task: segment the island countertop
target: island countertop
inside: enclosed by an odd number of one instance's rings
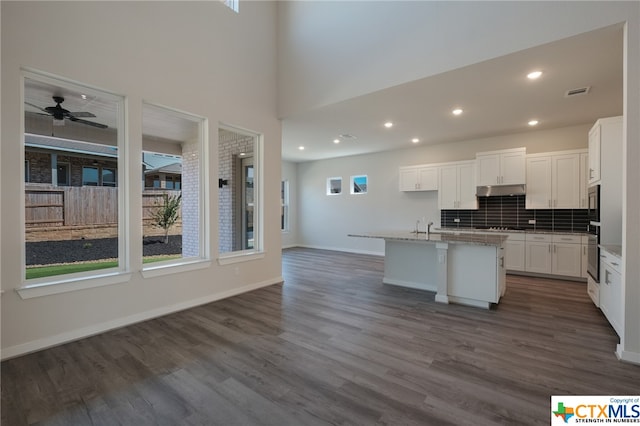
[[[428,235],[424,233],[406,232],[400,231],[383,231],[379,232],[373,232],[358,234],[347,234],[351,237],[374,238],[389,240],[430,243],[434,244],[441,243],[475,245],[495,246],[499,247],[507,240],[508,236],[503,235],[485,234],[463,234],[441,233],[431,233]]]

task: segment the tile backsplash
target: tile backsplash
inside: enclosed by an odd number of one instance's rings
[[[576,232],[583,232],[587,230],[588,220],[586,209],[547,209],[525,210],[525,195],[513,196],[478,197],[479,210],[441,210],[441,226],[466,228],[475,227],[505,227],[529,230],[542,230]],[[535,220],[536,224],[529,224],[529,220]],[[459,222],[454,221],[459,218]]]

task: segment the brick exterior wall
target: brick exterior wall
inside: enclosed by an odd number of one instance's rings
[[[241,183],[240,153],[252,154],[254,149],[254,138],[222,130],[219,133],[219,178],[227,180],[228,184],[219,189],[219,253],[225,253],[240,250],[242,245],[240,232],[233,232],[240,226],[239,217],[241,200],[238,193],[238,187]]]
[[[202,255],[200,252],[200,220],[199,215],[200,185],[200,167],[199,165],[201,153],[197,142],[183,144],[182,167],[182,201],[181,205],[182,223],[182,245],[183,257],[198,257]]]

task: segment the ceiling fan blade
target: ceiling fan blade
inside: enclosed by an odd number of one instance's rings
[[[80,118],[80,117],[87,118],[96,117],[93,113],[87,112],[70,112],[69,115]]]
[[[38,106],[25,101],[25,104],[37,109],[44,112],[48,115],[50,115],[50,113],[43,108],[42,108]]]
[[[103,124],[81,119],[74,117],[68,117],[70,121],[71,121],[91,126],[102,129],[104,129],[108,128],[108,126]]]

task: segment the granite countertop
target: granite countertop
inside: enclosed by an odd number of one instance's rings
[[[604,250],[613,255],[621,259],[622,259],[622,249],[621,245],[600,244],[599,247]]]
[[[564,231],[538,230],[502,230],[492,229],[470,228],[446,227],[442,227],[438,228],[433,228],[440,231],[449,232],[464,232],[487,233],[513,233],[546,234],[552,234],[575,235],[588,235],[588,232]]]
[[[388,240],[431,243],[433,244],[442,242],[443,243],[458,244],[477,245],[500,246],[507,240],[508,236],[501,235],[481,234],[465,234],[437,233],[432,232],[427,237],[427,233],[422,233],[395,231],[389,231],[385,232],[377,232],[358,234],[349,234],[348,237],[376,238]]]

